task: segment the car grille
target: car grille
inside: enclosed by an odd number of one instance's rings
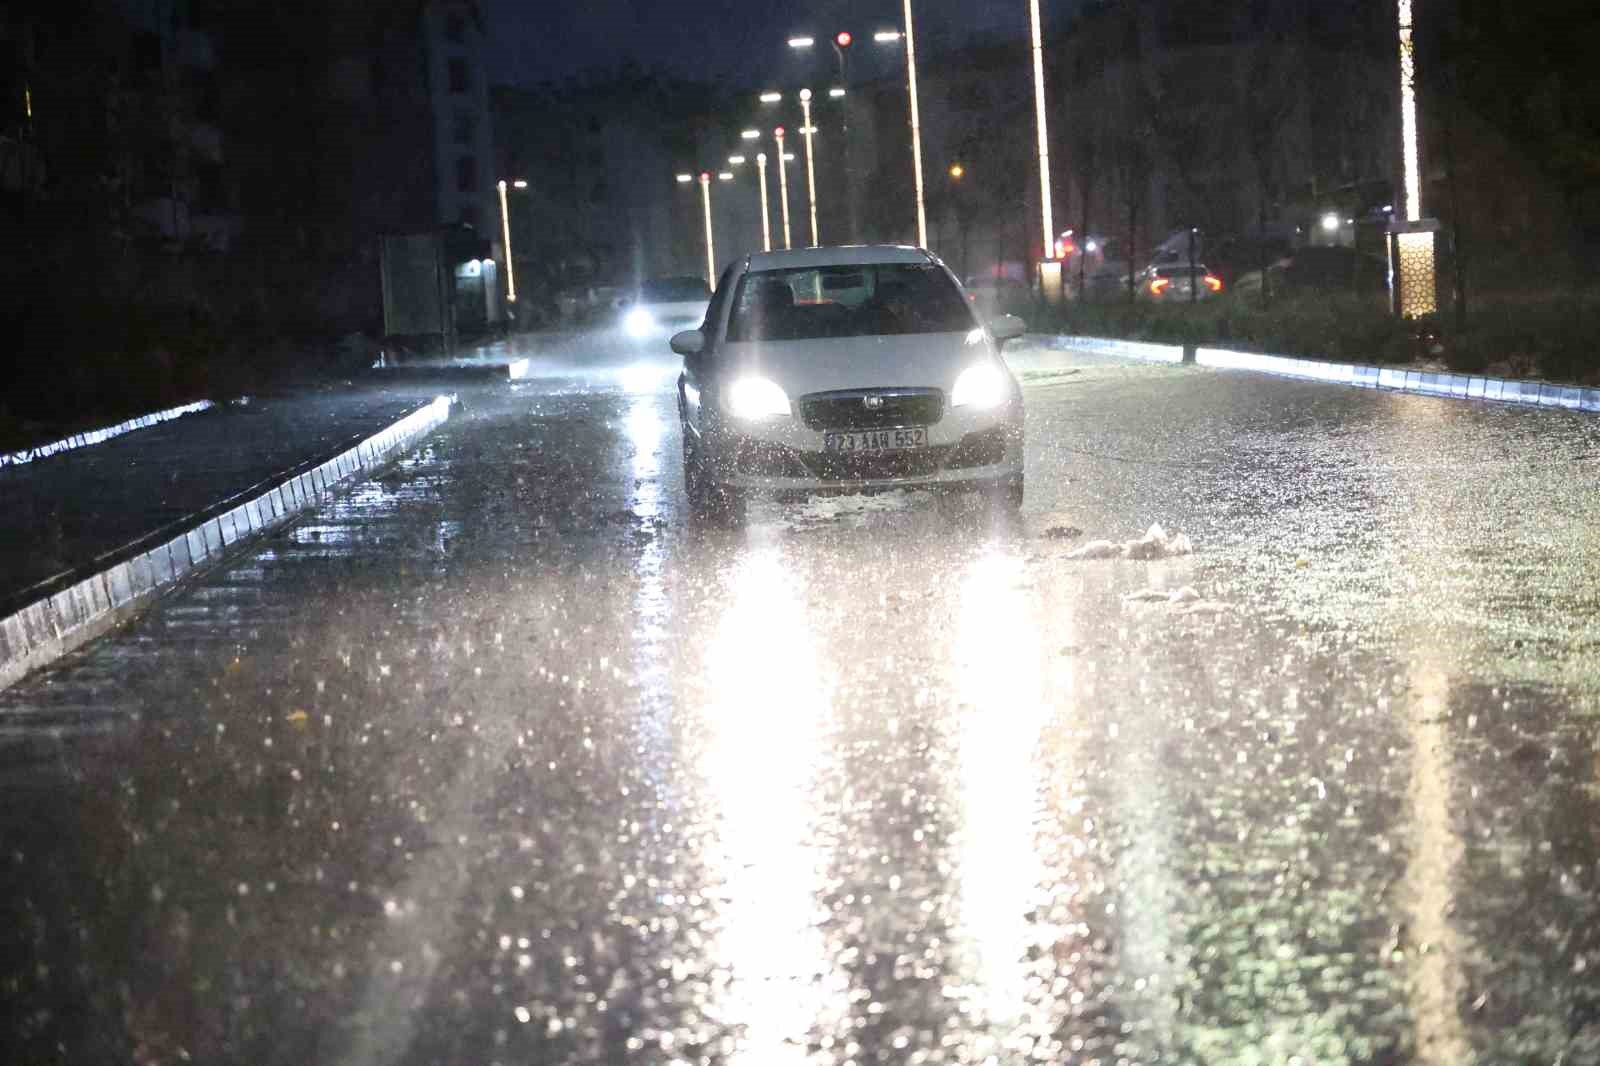
[[[935,389],[882,389],[808,394],[799,400],[799,409],[803,422],[813,430],[875,429],[932,425],[942,418],[944,400],[942,392]],[[868,398],[881,400],[881,406],[868,407]]]

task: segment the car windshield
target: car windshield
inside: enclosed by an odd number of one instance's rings
[[[639,291],[639,302],[644,303],[665,303],[699,301],[708,300],[710,295],[704,280],[694,277],[679,277],[653,280],[642,284]]]
[[[727,336],[730,342],[780,341],[830,338],[963,332],[977,324],[955,283],[943,269],[928,262],[837,266],[750,272],[741,279],[731,312]]]

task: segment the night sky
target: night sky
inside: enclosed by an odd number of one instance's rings
[[[851,57],[857,76],[885,73],[895,68],[874,69],[874,59],[887,58],[870,40],[872,29],[899,27],[900,0],[814,0],[780,3],[769,0],[486,0],[493,38],[491,60],[496,83],[525,84],[576,74],[588,68],[610,66],[630,56],[643,65],[695,78],[724,80],[748,88],[791,69],[796,60],[784,44],[792,33],[812,33],[820,40],[838,29],[851,29],[859,39]],[[915,0],[919,53],[934,54],[939,48],[985,32],[1020,37],[1027,35],[1027,0]],[[1046,0],[1046,18],[1059,17],[1069,0]]]

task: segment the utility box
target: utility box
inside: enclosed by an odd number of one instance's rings
[[[385,337],[393,339],[434,342],[448,351],[458,334],[481,333],[498,321],[498,276],[490,246],[467,227],[447,227],[435,230],[384,235],[381,239],[380,253]]]

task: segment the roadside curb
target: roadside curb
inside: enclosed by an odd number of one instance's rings
[[[1489,401],[1588,412],[1600,412],[1600,388],[1565,384],[1359,364],[1337,363],[1275,355],[1202,347],[1193,349],[1192,363],[1216,369],[1241,370],[1357,387],[1407,392],[1438,397]],[[1184,363],[1185,347],[1061,335],[1045,339],[1051,349],[1100,352],[1156,362]]]
[[[218,562],[244,541],[277,527],[326,498],[340,483],[380,466],[421,439],[448,419],[455,396],[443,395],[323,463],[295,475],[160,544],[41,599],[0,620],[0,689],[75,649],[135,615],[163,592],[198,570]]]
[[[154,412],[110,426],[78,433],[66,438],[18,451],[0,454],[0,468],[24,464],[65,452],[102,443],[130,432],[195,413],[206,411],[216,406],[213,401],[203,400]]]

